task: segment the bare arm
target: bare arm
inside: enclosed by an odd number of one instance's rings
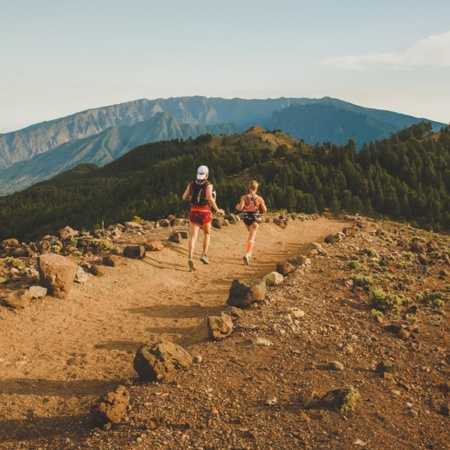
[[[267,212],[267,208],[264,200],[261,196],[257,196],[257,202],[259,203],[258,207],[260,208],[263,213],[265,213]]]
[[[245,203],[245,197],[246,197],[245,195],[241,197],[240,202],[236,205],[235,209],[238,211],[242,211],[244,209]]]
[[[206,198],[207,198],[212,209],[214,209],[217,213],[219,215],[224,215],[224,211],[218,207],[214,199],[213,194],[213,188],[212,184],[209,184],[206,189]]]
[[[187,201],[191,200],[191,196],[190,183],[189,183],[184,193],[183,194],[182,199]]]

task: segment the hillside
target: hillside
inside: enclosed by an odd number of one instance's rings
[[[178,216],[186,215],[188,205],[180,197],[199,165],[206,164],[210,169],[210,179],[218,192],[220,204],[227,212],[232,213],[243,188],[250,178],[257,178],[270,209],[289,212],[318,213],[328,210],[337,215],[345,213],[387,218],[410,222],[415,226],[437,231],[450,229],[450,128],[444,128],[439,134],[431,133],[431,124],[421,122],[386,139],[374,142],[358,151],[354,140],[341,147],[328,143],[312,147],[278,130],[268,131],[260,127],[249,128],[246,132],[229,136],[202,135],[194,139],[174,139],[140,146],[102,167],[85,163],[48,181],[36,184],[21,192],[0,198],[0,240],[14,237],[27,242],[45,234],[53,234],[68,223],[79,229],[91,229],[109,223],[129,221],[135,216],[148,220],[155,220],[165,217],[167,210]]]
[[[310,145],[326,142],[331,142],[338,145],[345,144],[351,139],[357,143],[358,149],[373,140],[388,138],[390,134],[425,120],[397,113],[361,107],[339,100],[325,97],[321,99],[287,98],[256,100],[211,98],[196,96],[153,100],[143,99],[131,102],[83,111],[66,117],[33,125],[27,128],[0,136],[0,195],[16,192],[34,184],[48,179],[81,163],[93,163],[101,166],[119,157],[138,145],[177,138],[188,139],[207,133],[219,135],[227,135],[242,131],[252,126],[261,126],[267,129],[279,129]],[[446,124],[431,122],[433,129],[437,131]]]
[[[288,216],[286,229],[278,226],[270,215],[257,235],[253,265],[244,267],[241,260],[246,233],[241,222],[213,230],[210,258],[212,263],[191,274],[187,271],[187,242],[176,243],[166,240],[173,232],[186,230],[185,225],[156,229],[152,223],[143,223],[140,231],[130,226],[115,236],[107,235],[120,255],[126,245],[148,243],[157,239],[164,243],[163,251],[148,252],[142,260],[122,258],[118,267],[105,266],[102,252],[87,251],[67,257],[85,267],[94,266],[101,275],[73,285],[66,299],[45,298],[32,301],[22,309],[0,308],[1,355],[1,448],[127,449],[234,448],[283,450],[287,448],[345,450],[350,448],[448,450],[450,390],[449,379],[450,356],[448,344],[450,338],[448,272],[450,245],[448,236],[424,232],[398,223],[360,219],[331,220],[316,216]],[[254,280],[278,268],[277,261],[296,260],[300,254],[310,258],[275,285],[268,286],[266,297],[235,316],[232,334],[219,341],[209,340],[206,330],[206,318],[224,312],[232,280]],[[140,382],[132,365],[138,346],[161,338],[178,344],[196,358],[191,368],[176,371],[171,381]],[[114,391],[121,384],[130,395],[130,404],[118,423],[104,429],[92,428],[90,409],[99,398]],[[7,269],[6,259],[1,259],[2,274],[8,281],[0,286],[2,296],[5,288],[20,289],[35,283],[35,257],[26,257],[24,270]]]
[[[191,137],[195,138],[203,134],[232,134],[242,130],[231,124],[205,125],[187,124],[179,123],[166,113],[158,113],[150,119],[130,126],[123,125],[116,127],[112,127],[90,137],[72,140],[56,147],[44,153],[39,154],[28,160],[18,162],[5,169],[0,169],[0,195],[21,191],[28,187],[40,182],[50,179],[61,173],[65,172],[80,164],[94,164],[101,167],[119,158],[126,153],[135,148],[146,143]]]
[[[272,127],[281,129],[297,139],[301,139],[306,143],[313,145],[317,143],[330,142],[337,145],[345,145],[351,138],[359,145],[373,141],[388,138],[403,127],[395,121],[395,114],[386,112],[385,114],[371,115],[372,110],[365,108],[359,108],[352,105],[342,105],[334,102],[303,105],[292,105],[280,111],[274,112],[271,122]]]

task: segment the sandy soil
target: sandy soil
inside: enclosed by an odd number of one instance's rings
[[[276,262],[307,252],[310,242],[323,242],[325,236],[336,233],[355,222],[319,218],[315,220],[291,220],[285,230],[272,223],[264,223],[259,230],[251,266],[244,266],[242,260],[246,238],[244,224],[238,224],[213,230],[208,265],[197,263],[197,272],[189,273],[187,263],[187,243],[168,243],[162,252],[148,252],[143,260],[128,259],[119,267],[102,267],[103,277],[90,277],[86,283],[74,285],[68,297],[62,300],[47,297],[22,310],[1,309],[0,314],[0,398],[1,426],[0,449],[79,449],[224,448],[272,449],[301,448],[310,449],[387,448],[448,449],[450,423],[445,411],[449,386],[448,317],[438,325],[435,341],[424,346],[428,354],[435,353],[429,362],[413,344],[380,333],[380,328],[360,302],[361,292],[350,294],[342,274],[344,249],[333,245],[334,257],[317,257],[310,269],[288,278],[283,287],[272,287],[265,304],[249,309],[230,338],[217,343],[207,340],[205,319],[224,310],[229,288],[234,279],[255,279],[276,269]],[[137,347],[160,336],[179,344],[195,355],[202,355],[203,362],[181,376],[175,383],[146,385],[138,382],[132,363]],[[91,429],[88,424],[89,408],[98,397],[116,388],[120,384],[126,384],[132,393],[132,406],[128,420],[109,431]],[[350,416],[318,408],[304,409],[306,399],[350,383],[365,392],[364,412]],[[417,374],[405,373],[400,386],[381,379],[373,371],[380,359],[396,356],[402,345],[411,346],[404,350],[406,359],[418,358],[416,370],[438,378],[418,383]],[[283,323],[283,314],[294,306],[301,306],[307,313],[301,332]],[[416,395],[432,387],[442,394],[418,409]],[[334,358],[353,368],[347,371],[323,369]],[[266,346],[253,346],[248,343],[262,335],[272,342]],[[353,251],[374,236],[367,234],[359,238],[348,251]],[[148,235],[123,241],[123,245],[151,239]],[[355,346],[356,352],[342,354],[345,344]],[[440,360],[442,370],[435,373],[435,366]],[[200,239],[197,243],[197,258],[201,249]]]

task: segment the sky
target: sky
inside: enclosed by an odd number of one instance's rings
[[[220,0],[0,0],[0,133],[15,131],[37,123],[70,115],[88,109],[112,105],[144,98],[151,99],[199,95],[209,97],[256,99],[287,97],[320,98],[327,96],[365,107],[386,110],[445,123],[450,123],[450,1],[444,0]]]

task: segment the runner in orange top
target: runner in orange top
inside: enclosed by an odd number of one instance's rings
[[[182,197],[183,199],[191,202],[189,219],[190,223],[190,227],[188,244],[189,256],[188,264],[191,272],[196,270],[193,258],[195,245],[198,235],[199,229],[202,228],[204,234],[203,245],[203,253],[199,260],[205,264],[210,264],[207,254],[210,242],[210,236],[212,216],[211,208],[215,209],[219,216],[224,215],[224,211],[217,206],[213,192],[213,185],[207,180],[209,173],[209,168],[203,165],[198,168],[196,180],[189,183]]]
[[[256,194],[259,186],[258,182],[256,180],[252,180],[249,184],[249,194],[243,195],[240,200],[240,201],[236,206],[236,210],[243,212],[243,221],[246,227],[249,232],[247,242],[246,252],[243,258],[246,265],[250,265],[250,262],[257,232],[261,221],[260,210],[265,213],[267,210],[264,199]]]

